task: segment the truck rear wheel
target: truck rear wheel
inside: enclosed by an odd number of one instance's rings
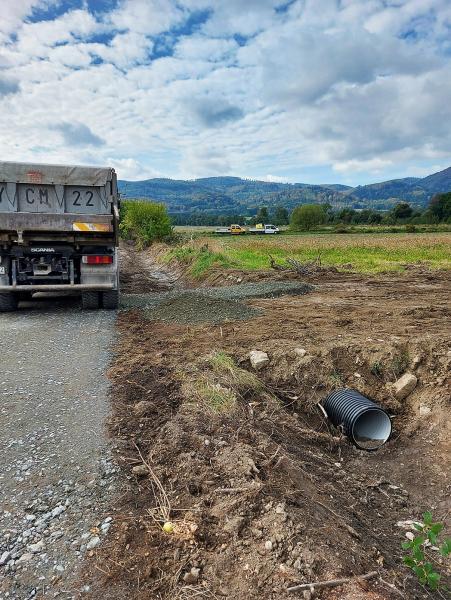
[[[8,312],[15,311],[18,306],[18,298],[16,294],[10,293],[0,293],[0,312]]]
[[[119,290],[112,290],[108,291],[102,293],[102,304],[104,309],[117,309],[119,305]]]
[[[93,292],[89,291],[87,292],[82,292],[82,308],[85,310],[94,310],[100,308],[100,296],[99,292]]]

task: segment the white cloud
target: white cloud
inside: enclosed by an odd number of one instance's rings
[[[116,29],[128,30],[143,34],[154,35],[167,31],[172,27],[182,22],[185,17],[184,11],[179,8],[176,3],[168,0],[123,0],[119,8],[112,12],[110,16],[110,21]]]
[[[0,25],[0,111],[0,135],[2,155],[11,159],[103,164],[112,163],[122,177],[180,176],[189,177],[217,174],[238,174],[275,181],[295,181],[301,169],[325,167],[349,178],[354,173],[382,176],[402,164],[412,172],[429,164],[446,165],[451,154],[451,103],[451,58],[444,50],[446,24],[451,22],[451,11],[445,0],[399,0],[396,6],[379,0],[342,0],[339,10],[335,0],[298,0],[282,10],[282,2],[274,0],[228,0],[124,0],[110,13],[93,16],[86,8],[67,12],[59,17],[38,22],[25,22],[35,6],[52,6],[49,2],[17,0]],[[169,55],[156,58],[152,55],[165,41]],[[419,37],[399,35],[416,26]],[[433,15],[431,30],[425,30],[424,19]]]

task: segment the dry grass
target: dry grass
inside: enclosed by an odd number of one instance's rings
[[[184,372],[179,374],[182,384],[183,395],[188,399],[197,401],[207,410],[213,413],[231,413],[236,409],[238,400],[243,400],[264,390],[264,385],[256,375],[238,366],[231,356],[223,352],[216,352],[200,359],[190,369],[190,373]]]

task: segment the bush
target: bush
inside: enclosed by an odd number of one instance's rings
[[[134,239],[137,243],[138,247],[142,248],[150,245],[156,241],[160,241],[172,235],[172,227],[171,222],[164,204],[138,200],[131,200],[121,202],[121,217],[120,228],[121,236],[125,239]]]
[[[290,227],[294,230],[309,230],[314,227],[323,223],[326,221],[326,214],[323,207],[319,205],[307,204],[296,207],[291,215],[290,222]]]

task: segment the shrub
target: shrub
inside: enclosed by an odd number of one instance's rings
[[[121,210],[121,217],[120,228],[121,236],[125,239],[134,239],[137,243],[138,247],[142,248],[150,245],[156,241],[160,241],[172,235],[172,227],[171,222],[164,204],[138,200],[122,201]]]

